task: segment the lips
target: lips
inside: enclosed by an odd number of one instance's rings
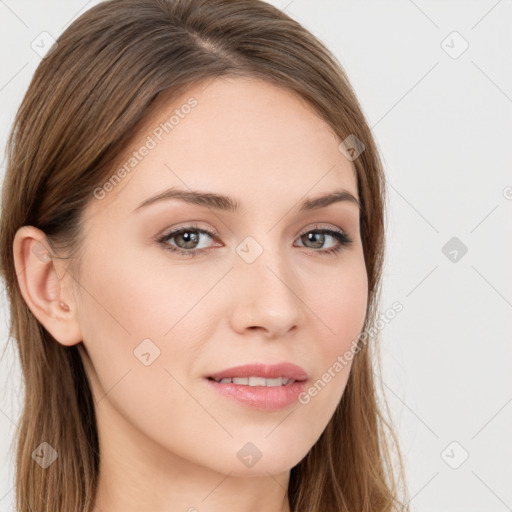
[[[307,372],[299,366],[288,362],[274,365],[270,365],[259,363],[253,363],[246,365],[232,367],[212,374],[207,377],[209,379],[219,381],[223,379],[243,378],[256,377],[268,379],[274,379],[281,378],[301,382],[307,380],[308,376]]]
[[[254,364],[230,368],[213,374],[205,379],[207,386],[214,392],[239,405],[252,410],[259,410],[267,412],[276,411],[296,404],[301,393],[303,393],[307,386],[308,375],[301,367],[288,363],[273,365]]]

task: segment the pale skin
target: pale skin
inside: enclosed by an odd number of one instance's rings
[[[74,287],[65,260],[42,261],[31,249],[44,241],[44,232],[26,225],[17,232],[13,247],[21,292],[32,312],[59,344],[79,346],[94,395],[101,454],[100,473],[95,512],[175,511],[202,512],[289,512],[286,493],[291,469],[303,459],[322,434],[344,392],[351,366],[347,365],[307,405],[297,403],[272,412],[250,409],[211,390],[204,380],[207,375],[229,367],[254,362],[271,364],[289,361],[306,369],[311,386],[349,347],[363,327],[366,312],[368,284],[360,233],[358,204],[341,200],[318,210],[298,212],[301,201],[343,189],[358,199],[356,172],[351,162],[337,149],[341,141],[309,105],[290,92],[257,79],[225,78],[193,87],[180,98],[162,107],[142,128],[123,162],[151,135],[154,129],[192,96],[198,103],[102,200],[92,197],[85,212],[86,246],[80,275]],[[186,203],[176,199],[161,201],[135,211],[140,203],[170,187],[222,194],[237,200],[242,208],[236,213]],[[235,248],[249,235],[263,250],[253,262],[247,263]],[[151,364],[145,366],[133,351],[147,338],[161,351]],[[196,245],[178,236],[159,244],[156,237],[193,224],[199,239]],[[333,255],[320,252],[341,244],[334,236],[318,234],[323,227],[343,231],[354,241]],[[236,455],[249,441],[263,454],[253,467],[245,466]],[[163,244],[199,252],[193,259],[164,249]],[[216,231],[215,239],[196,230]],[[317,233],[317,241],[304,235],[310,232]]]

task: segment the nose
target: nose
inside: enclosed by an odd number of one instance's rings
[[[236,261],[233,271],[233,278],[236,283],[236,290],[233,295],[233,308],[231,316],[231,324],[233,329],[238,332],[244,334],[248,331],[261,331],[269,338],[277,338],[284,337],[288,332],[297,328],[302,318],[303,311],[296,278],[291,267],[277,251],[264,250],[262,254],[252,263],[248,263],[241,258]]]

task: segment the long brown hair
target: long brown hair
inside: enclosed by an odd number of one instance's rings
[[[68,271],[79,279],[80,249],[85,240],[81,216],[97,187],[105,183],[126,144],[162,97],[179,93],[194,85],[226,75],[259,77],[294,92],[307,101],[343,141],[351,134],[364,143],[364,150],[354,161],[361,205],[360,228],[368,279],[368,306],[363,332],[367,332],[376,321],[384,256],[385,181],[380,157],[362,110],[339,62],[317,38],[277,8],[258,0],[108,0],[88,10],[66,29],[37,69],[18,112],[7,146],[8,163],[3,190],[0,236],[0,263],[10,305],[10,334],[17,342],[25,388],[24,406],[16,439],[16,503],[18,511],[53,512],[60,510],[88,512],[93,508],[99,465],[99,449],[93,398],[77,346],[66,347],[56,341],[34,317],[20,293],[13,257],[13,239],[20,226],[33,225],[45,233],[54,253],[69,260]],[[397,439],[378,402],[373,369],[376,360],[375,337],[359,343],[344,394],[324,432],[303,460],[291,469],[288,496],[292,512],[388,512],[407,509],[397,496],[405,475]],[[43,470],[31,457],[33,450],[44,440],[57,449],[60,461]]]

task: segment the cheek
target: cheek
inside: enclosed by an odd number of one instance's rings
[[[364,258],[354,256],[353,260],[346,260],[346,266],[340,265],[334,273],[331,268],[328,274],[302,280],[306,287],[303,297],[308,317],[306,331],[314,341],[314,350],[311,345],[305,349],[309,352],[303,354],[315,363],[316,374],[312,377],[310,385],[299,399],[305,417],[309,418],[303,427],[310,439],[315,440],[320,436],[333,414],[342,397],[351,371],[354,353],[366,317],[368,284]]]
[[[146,249],[138,251],[131,248],[123,253],[121,240],[117,240],[109,249],[105,241],[95,245],[101,247],[101,255],[90,252],[82,279],[84,289],[80,317],[84,341],[103,391],[110,389],[129,371],[128,381],[138,381],[137,389],[142,393],[145,388],[161,389],[169,383],[170,376],[163,369],[169,369],[180,381],[188,375],[200,350],[200,340],[207,338],[209,334],[211,311],[219,302],[214,300],[215,290],[205,296],[224,272],[194,272],[191,266],[187,269],[169,265],[160,256],[155,263],[154,251]],[[122,254],[119,258],[105,258],[105,253],[111,250],[110,254]],[[149,401],[141,396],[141,402],[149,406]]]
[[[87,290],[84,319],[93,328],[107,333],[110,338],[116,339],[123,338],[129,343],[134,343],[139,339],[153,336],[161,339],[199,302],[214,282],[215,276],[209,273],[199,275],[192,270],[166,264],[165,258],[160,255],[155,259],[155,248],[136,250],[128,247],[123,255],[120,241],[110,249],[112,254],[122,254],[120,258],[100,258],[95,254],[89,254],[88,272],[82,279]],[[103,248],[102,255],[107,249]]]
[[[345,350],[361,331],[366,316],[368,285],[366,270],[364,264],[364,260],[355,258],[344,266],[340,266],[336,272],[331,272],[328,279],[322,279],[316,288],[310,287],[314,291],[307,294],[307,303],[314,314],[318,319],[318,330],[323,333],[321,337],[322,343],[322,353],[332,359],[333,353]]]
[[[129,255],[116,260],[110,259],[99,265],[90,263],[83,279],[85,294],[80,319],[83,326],[84,344],[92,362],[93,382],[98,407],[104,422],[114,424],[121,417],[130,425],[135,426],[163,444],[169,445],[172,433],[182,442],[188,434],[192,440],[199,436],[191,435],[194,428],[200,431],[199,425],[204,424],[204,412],[191,397],[187,380],[200,349],[199,342],[200,314],[203,322],[209,323],[204,317],[204,303],[197,303],[217,278],[211,275],[202,279],[195,279],[191,272],[181,272],[168,266],[145,262],[145,256],[132,251]],[[182,433],[175,425],[176,418],[192,417]],[[187,450],[193,451],[194,447],[187,445]],[[178,446],[172,446],[174,451],[179,452]]]

